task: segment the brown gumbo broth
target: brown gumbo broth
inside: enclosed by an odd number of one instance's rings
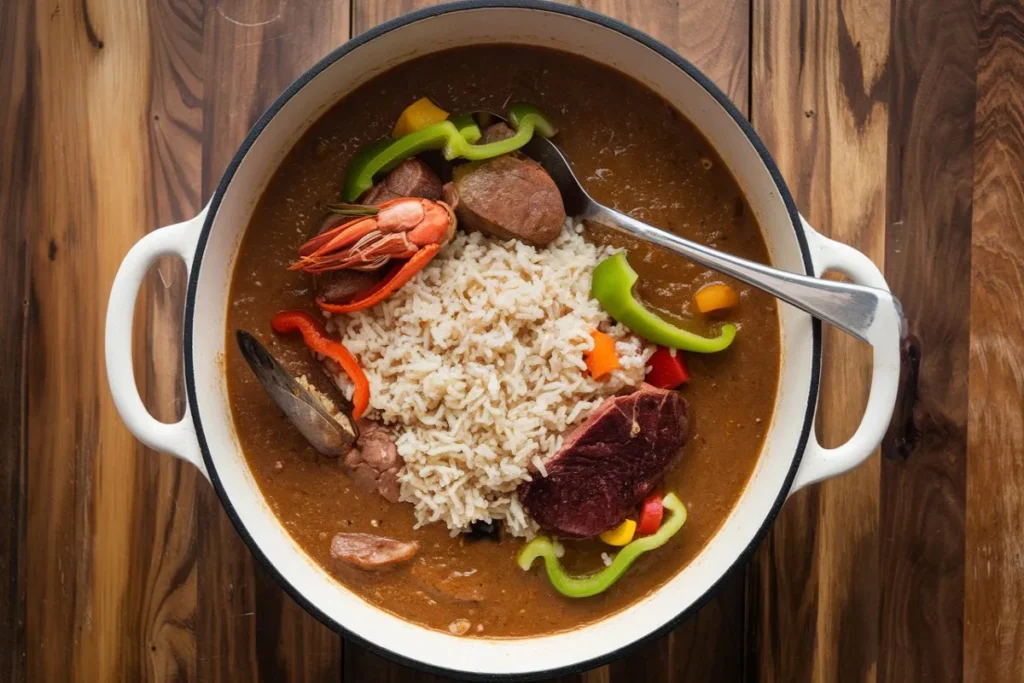
[[[345,166],[358,147],[387,136],[402,109],[417,98],[427,96],[447,111],[501,110],[507,101],[529,101],[548,114],[560,129],[556,140],[571,161],[580,179],[597,200],[689,238],[755,261],[768,262],[761,233],[732,176],[705,140],[672,106],[633,79],[583,58],[541,48],[504,45],[460,48],[422,57],[376,77],[334,106],[305,133],[274,175],[252,217],[233,276],[227,334],[227,378],[236,431],[253,472],[270,505],[297,542],[331,574],[370,603],[411,621],[444,631],[457,618],[471,622],[470,636],[530,636],[574,628],[622,609],[663,584],[690,562],[720,527],[752,473],[772,413],[779,369],[779,332],[776,305],[772,297],[735,282],[742,301],[724,317],[739,326],[738,338],[728,350],[712,355],[685,354],[691,380],[680,389],[691,407],[692,431],[679,463],[667,476],[664,488],[677,492],[689,512],[687,524],[666,546],[642,556],[621,580],[598,597],[572,600],[557,594],[540,568],[525,573],[514,562],[523,540],[504,536],[502,541],[453,539],[442,523],[415,530],[412,507],[357,490],[337,461],[318,455],[291,426],[256,381],[234,344],[234,329],[250,330],[295,373],[328,386],[297,335],[277,336],[268,327],[273,313],[289,307],[315,311],[309,275],[287,270],[299,246],[322,222],[325,203],[339,201]],[[689,329],[708,335],[717,327],[691,311],[693,293],[704,284],[725,279],[692,263],[591,227],[586,236],[627,246],[631,263],[641,276],[640,294],[650,306]],[[331,559],[330,539],[340,531],[357,531],[421,542],[415,560],[386,572],[365,572]],[[615,549],[594,540],[566,543],[565,567],[579,574],[602,567],[601,554]],[[455,571],[458,580],[444,582]]]

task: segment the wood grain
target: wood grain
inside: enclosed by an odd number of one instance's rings
[[[35,62],[31,33],[34,23],[34,7],[20,3],[5,3],[0,8],[0,91],[6,94],[0,104],[0,271],[3,275],[3,294],[0,298],[0,389],[5,397],[0,403],[0,440],[4,445],[0,460],[0,513],[5,521],[0,530],[0,678],[16,683],[26,680],[25,635],[26,604],[25,595],[27,429],[27,346],[28,252],[32,224],[34,174],[33,151],[38,147],[39,130],[34,117]]]
[[[722,89],[742,112],[749,115],[750,18],[751,14],[751,0],[692,0],[685,2],[671,2],[664,0],[585,0],[576,4],[626,22],[663,42],[695,65]]]
[[[136,478],[141,507],[136,513],[140,529],[135,544],[146,554],[134,563],[133,575],[138,576],[142,612],[134,626],[141,635],[147,680],[196,680],[196,570],[195,503],[197,486],[206,486],[192,466],[147,449],[139,460]],[[202,150],[202,9],[199,1],[162,0],[149,4],[150,58],[150,83],[145,124],[148,136],[148,175],[147,220],[142,229],[155,228],[191,218],[202,208],[199,190]],[[144,330],[145,345],[135,356],[142,361],[136,373],[147,407],[156,418],[172,422],[183,416],[185,401],[182,367],[182,322],[187,276],[183,263],[173,257],[159,260],[151,270],[137,312],[136,326]]]
[[[106,295],[122,255],[152,225],[145,192],[124,192],[124,188],[149,187],[148,93],[152,83],[149,20],[145,6],[36,3],[34,38],[38,57],[37,122],[46,133],[37,150],[37,221],[31,249],[31,294],[29,304],[28,534],[32,550],[26,557],[27,602],[52,608],[32,611],[27,620],[27,670],[30,680],[99,680],[140,679],[151,675],[152,644],[142,634],[149,635],[175,577],[161,577],[165,553],[173,557],[179,536],[173,491],[164,490],[168,472],[124,430],[107,392],[103,361],[102,326]],[[135,327],[136,350],[144,347],[145,324]],[[170,514],[157,533],[152,523]]]
[[[562,0],[568,4],[580,6],[616,18],[644,31],[668,45],[695,64],[719,86],[744,113],[749,107],[749,35],[750,0],[696,0],[680,3],[661,0]],[[353,0],[353,35],[357,34],[387,20],[417,9],[443,4],[444,0]]]
[[[33,421],[29,422],[30,452],[30,516],[44,521],[50,505],[63,525],[29,530],[48,542],[29,556],[28,600],[38,594],[62,608],[28,618],[27,676],[33,680],[112,679],[192,678],[195,666],[191,624],[195,606],[192,547],[192,471],[144,449],[124,430],[110,403],[103,375],[101,329],[107,291],[121,255],[148,229],[184,217],[178,191],[159,174],[161,164],[199,155],[198,137],[169,136],[150,128],[147,110],[164,111],[150,96],[171,82],[183,88],[180,77],[194,72],[199,50],[181,52],[183,32],[154,4],[154,14],[82,6],[72,11],[55,4],[36,16],[43,64],[50,76],[36,97],[50,144],[42,146],[35,189],[45,229],[37,234],[32,248],[37,277],[32,278],[31,319]],[[183,287],[181,264],[162,265],[138,304],[136,354],[154,361],[139,373],[140,389],[157,415],[174,419],[180,391],[180,323]],[[123,195],[121,189],[140,182],[152,191]],[[79,89],[62,89],[63,75],[70,70]],[[161,161],[152,151],[169,140],[172,144]],[[176,282],[167,279],[172,266],[180,272]],[[151,44],[149,27],[163,39]],[[117,144],[110,144],[109,131],[118,131]],[[134,79],[119,76],[132,65]],[[197,211],[195,198],[184,213]]]
[[[1020,680],[1024,651],[1024,591],[1021,586],[1024,569],[1024,433],[1024,363],[1021,352],[1024,347],[1024,217],[1024,7],[1018,2],[987,0],[980,3],[973,194],[972,249],[970,289],[971,297],[966,510],[966,587],[963,680],[1002,683]]]
[[[964,504],[967,404],[967,369],[970,318],[972,139],[974,113],[976,40],[972,1],[946,0],[940,3],[905,2],[894,5],[892,46],[888,208],[886,276],[903,305],[911,333],[919,340],[922,354],[917,381],[917,404],[911,412],[915,444],[904,460],[883,460],[881,487],[881,536],[882,541],[879,678],[883,681],[929,680],[960,681],[962,664],[964,576]]]
[[[884,253],[887,125],[887,68],[890,20],[888,6],[873,3],[788,1],[754,3],[752,37],[753,123],[775,157],[803,215],[824,234],[858,248],[879,263]],[[878,460],[873,458],[851,473],[795,495],[787,504],[754,561],[749,588],[752,618],[757,624],[748,674],[756,681],[874,680],[878,643]],[[869,384],[870,356],[866,347],[840,333],[825,333],[822,387],[816,426],[825,446],[836,445],[849,436],[859,421]]]
[[[620,662],[561,681],[604,683],[628,681],[1019,681],[1024,652],[1024,540],[1024,420],[1019,407],[1024,400],[1024,221],[1024,9],[1019,0],[755,0],[584,0],[578,3],[624,20],[668,43],[704,70],[746,111],[774,153],[802,210],[818,229],[859,248],[881,263],[906,312],[922,353],[904,461],[871,461],[855,473],[794,495],[753,563],[730,576],[722,592],[692,621]],[[434,0],[154,0],[14,1],[0,4],[0,390],[0,513],[0,678],[4,681],[437,681],[345,643],[294,604],[253,560],[208,486],[188,467],[144,449],[123,428],[106,390],[101,327],[110,283],[124,252],[146,232],[198,212],[251,123],[296,75],[351,34]],[[180,347],[184,267],[167,259],[152,269],[137,306],[134,336],[137,380],[145,402],[161,419],[177,419],[183,408]],[[857,421],[867,385],[868,355],[858,345],[829,337],[819,427],[827,445],[841,441]]]
[[[197,654],[199,679],[206,681],[264,680],[339,680],[341,664],[341,639],[293,602],[253,558],[225,514],[211,487],[203,486],[198,497],[199,578],[197,616]],[[213,0],[205,3],[202,196],[209,198],[229,160],[254,122],[288,84],[332,48],[346,41],[349,35],[349,3],[291,3],[280,0]]]
[[[744,680],[744,660],[741,655],[745,646],[745,615],[744,611],[746,567],[740,566],[732,571],[725,579],[717,594],[690,620],[683,623],[662,639],[651,642],[633,653],[603,668],[609,672],[607,680],[616,683],[626,683],[632,681],[713,681],[720,682]]]

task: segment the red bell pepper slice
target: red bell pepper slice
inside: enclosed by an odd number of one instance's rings
[[[646,376],[645,381],[653,386],[664,389],[674,389],[687,381],[690,376],[683,360],[682,354],[677,350],[659,346],[648,362],[650,369]]]
[[[643,502],[637,527],[634,533],[634,537],[648,536],[654,534],[660,528],[664,512],[664,508],[662,500],[663,496],[659,491],[648,496]]]
[[[274,315],[271,324],[275,332],[282,333],[301,331],[305,345],[315,352],[332,359],[341,366],[354,385],[353,404],[353,418],[359,419],[368,407],[370,391],[368,381],[362,369],[353,355],[339,342],[331,338],[320,321],[308,313],[300,310],[285,310]]]

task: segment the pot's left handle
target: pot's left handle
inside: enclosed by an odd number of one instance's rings
[[[135,382],[132,353],[132,335],[134,312],[137,295],[150,266],[161,256],[178,256],[185,262],[186,270],[190,271],[198,238],[207,212],[205,207],[196,218],[150,232],[133,246],[123,260],[115,277],[108,304],[105,329],[105,355],[109,385],[117,410],[129,430],[142,442],[153,449],[171,454],[193,464],[208,479],[187,403],[183,418],[175,423],[164,423],[154,418],[144,405]]]

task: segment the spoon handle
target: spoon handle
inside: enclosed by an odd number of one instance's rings
[[[869,331],[882,305],[899,307],[899,301],[885,290],[800,275],[767,266],[718,251],[637,220],[627,215],[594,202],[587,206],[581,218],[613,228],[664,248],[764,291],[804,311],[839,328],[861,340],[870,343]]]

